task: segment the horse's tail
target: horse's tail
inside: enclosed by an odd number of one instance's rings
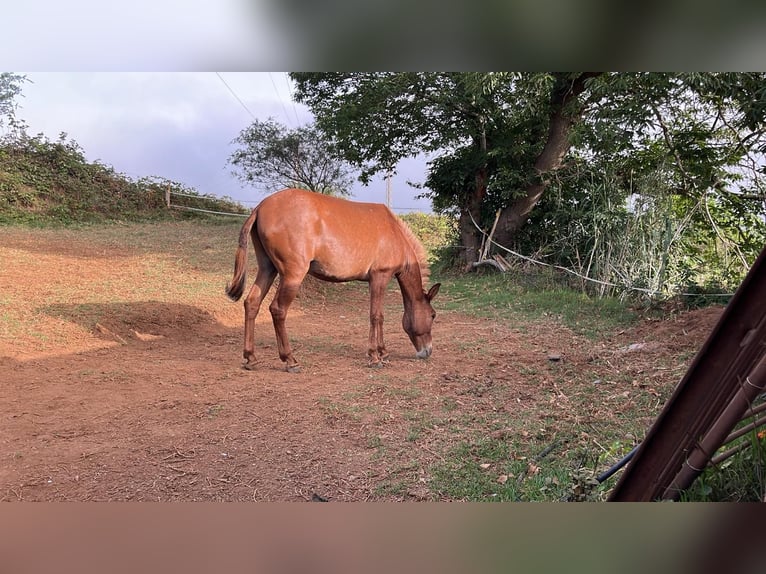
[[[257,217],[257,207],[252,212],[243,225],[240,231],[239,241],[235,256],[234,274],[232,280],[226,285],[226,293],[229,298],[234,301],[238,301],[243,295],[246,280],[248,241],[249,235]]]

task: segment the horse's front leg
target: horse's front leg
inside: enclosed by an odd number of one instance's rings
[[[390,278],[388,277],[373,276],[370,281],[370,324],[369,345],[367,354],[369,359],[369,366],[374,367],[382,366],[387,360],[390,354],[386,351],[383,335],[383,304],[386,286]]]

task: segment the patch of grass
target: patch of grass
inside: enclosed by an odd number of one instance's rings
[[[344,419],[354,422],[361,422],[363,413],[370,410],[370,408],[365,407],[355,402],[335,401],[327,397],[319,397],[317,402],[324,414],[328,422],[333,423]]]
[[[224,406],[220,404],[212,404],[214,405],[209,405],[207,409],[206,414],[208,418],[215,418],[224,410]]]
[[[472,275],[449,276],[442,279],[444,286],[440,294],[440,306],[444,309],[461,311],[478,316],[521,321],[552,319],[559,321],[577,333],[594,339],[601,331],[630,326],[636,319],[636,315],[626,304],[614,298],[594,298],[584,293],[553,285],[541,285],[525,283],[519,276],[509,274],[498,274],[486,275],[470,274]]]
[[[401,497],[407,495],[409,484],[405,481],[385,481],[375,486],[373,493],[375,496],[384,497]]]
[[[414,442],[420,439],[424,432],[431,429],[435,426],[439,424],[439,422],[432,414],[420,411],[405,411],[403,414],[403,418],[410,423],[405,440],[409,442]]]
[[[455,443],[446,451],[442,460],[430,468],[430,490],[439,498],[479,502],[494,501],[603,501],[617,478],[613,477],[601,484],[596,481],[596,476],[618,461],[633,445],[621,451],[626,442],[614,441],[607,453],[587,435],[581,432],[578,425],[570,425],[552,418],[534,432],[528,432],[529,422],[512,416],[497,416],[492,419],[463,420],[455,436]],[[470,428],[483,430],[470,432]]]
[[[482,438],[474,442],[462,442],[453,448],[444,462],[435,466],[431,473],[430,489],[440,496],[458,500],[481,501],[520,501],[520,492],[514,477],[523,469],[510,460],[510,446],[505,441],[488,438]]]
[[[578,488],[575,482],[573,468],[566,465],[538,465],[527,460],[517,461],[497,460],[493,462],[478,463],[473,457],[462,457],[459,448],[449,463],[436,466],[433,470],[430,486],[435,493],[452,499],[479,502],[506,501],[518,502],[543,501],[553,502],[575,500],[574,493]],[[604,495],[588,491],[586,500],[599,500]]]
[[[416,460],[410,460],[403,462],[394,464],[381,481],[374,487],[373,494],[380,497],[403,497],[408,495],[411,487],[418,479],[422,471],[420,463]]]

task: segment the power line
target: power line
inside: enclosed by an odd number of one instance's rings
[[[215,73],[221,81],[228,89],[229,91],[234,97],[241,105],[252,118],[254,121],[258,121],[256,117],[249,109],[246,105],[224,79],[219,72],[215,72]]]
[[[287,85],[290,96],[290,101],[293,109],[297,124],[301,123],[300,122],[295,104],[292,88],[289,77],[287,73],[283,73],[283,77]]]
[[[279,100],[285,115],[285,119],[286,119],[288,123],[292,123],[291,121],[282,97],[277,87],[272,75],[272,72],[268,72],[269,77],[274,88],[276,94]]]

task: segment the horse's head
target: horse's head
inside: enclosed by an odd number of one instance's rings
[[[413,300],[411,305],[407,306],[402,321],[403,328],[409,337],[415,348],[417,357],[423,359],[428,358],[432,352],[432,340],[431,331],[433,322],[436,314],[431,304],[431,302],[438,292],[440,287],[440,282],[431,287],[428,293],[424,291],[422,300]]]

